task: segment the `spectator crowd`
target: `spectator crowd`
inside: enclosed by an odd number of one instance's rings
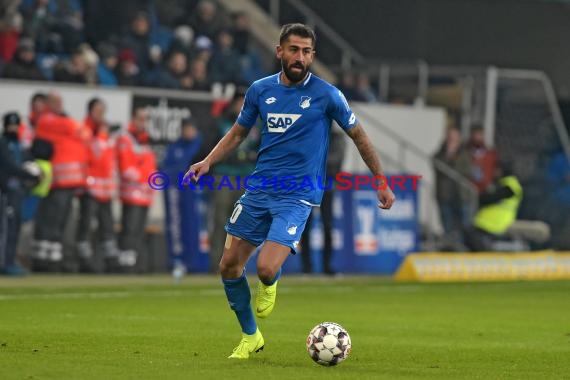
[[[250,46],[249,20],[247,14],[239,12],[227,16],[214,1],[150,1],[128,0],[119,2],[106,0],[96,1],[66,0],[5,0],[0,3],[0,77],[16,79],[43,80],[109,86],[141,86],[202,91],[209,91],[214,83],[244,85],[265,75],[259,55]]]
[[[127,0],[118,2],[110,0],[5,0],[0,2],[0,78],[63,82],[107,86],[138,86],[199,91],[217,91],[225,86],[246,86],[272,71],[275,67],[265,67],[261,53],[252,42],[248,14],[244,12],[225,13],[214,0]],[[363,71],[341,72],[339,86],[349,101],[377,102],[382,100],[371,85],[369,75]]]

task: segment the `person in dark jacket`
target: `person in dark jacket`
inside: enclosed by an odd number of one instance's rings
[[[152,87],[179,89],[183,87],[183,79],[188,71],[188,63],[186,55],[180,51],[172,51],[169,56],[166,65],[158,68],[149,75],[147,84]]]
[[[134,16],[131,21],[130,29],[128,33],[124,35],[119,45],[123,49],[129,49],[134,54],[137,63],[142,72],[146,72],[152,68],[153,62],[150,55],[151,37],[151,25],[148,13],[140,9]]]
[[[88,65],[82,52],[77,48],[71,55],[69,59],[57,63],[54,68],[54,81],[58,82],[79,83],[88,83]]]
[[[118,59],[118,64],[115,70],[115,74],[119,86],[136,86],[141,85],[141,71],[137,63],[136,57],[133,51],[129,49],[124,49],[119,52]]]
[[[178,139],[167,146],[165,156],[160,166],[160,170],[168,175],[171,181],[171,187],[163,192],[165,202],[166,224],[165,228],[169,250],[173,254],[172,258],[171,265],[174,270],[181,269],[180,265],[184,265],[181,255],[184,255],[184,249],[182,245],[176,242],[181,240],[179,237],[181,233],[188,234],[193,234],[197,225],[192,221],[174,217],[173,215],[178,213],[182,210],[196,210],[196,198],[193,192],[186,192],[183,196],[173,182],[179,179],[191,162],[193,162],[200,153],[202,144],[202,137],[197,128],[192,118],[186,118],[181,121],[181,131]],[[188,270],[185,266],[184,271]]]
[[[37,66],[35,59],[36,57],[34,49],[35,49],[33,41],[31,39],[23,38],[20,41],[14,57],[13,61],[7,64],[2,73],[4,78],[19,79],[43,81],[46,79]]]
[[[234,47],[234,42],[233,37],[230,31],[226,29],[222,29],[218,34],[215,48],[209,64],[210,76],[211,81],[225,84],[230,83],[239,84],[243,84],[242,76],[242,72],[239,52]]]
[[[438,161],[443,163],[463,176],[468,179],[471,172],[471,164],[469,156],[462,143],[459,129],[454,126],[447,128],[445,139],[437,153],[433,156],[433,160],[435,172],[436,196],[438,204],[443,231],[445,235],[456,234],[461,235],[462,227],[470,223],[471,216],[464,205],[469,204],[470,199],[470,195],[468,191],[462,187],[445,173],[438,169],[436,163]]]
[[[202,143],[202,137],[196,127],[192,118],[186,118],[181,121],[181,134],[179,139],[168,145],[164,158],[161,164],[161,170],[170,174],[174,174],[177,179],[178,173],[184,172],[187,168],[190,162],[197,156],[200,151]]]
[[[3,121],[4,129],[3,135],[0,139],[0,183],[0,274],[16,276],[26,274],[26,270],[16,263],[16,252],[20,230],[22,203],[26,190],[38,183],[41,171],[38,166],[30,162],[25,162],[25,154],[18,140],[18,130],[20,126],[20,116],[13,111],[4,115]]]

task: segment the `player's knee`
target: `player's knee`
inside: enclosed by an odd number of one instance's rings
[[[243,270],[243,268],[239,268],[238,264],[222,258],[222,259],[219,264],[219,271],[223,279],[224,278],[239,278]]]
[[[222,277],[225,278],[234,278],[236,277],[231,274],[234,274],[235,270],[233,270],[233,266],[222,260],[219,264],[219,271]]]
[[[265,265],[258,265],[257,270],[258,276],[261,281],[264,282],[268,283],[272,281],[275,277],[277,273],[278,269]]]

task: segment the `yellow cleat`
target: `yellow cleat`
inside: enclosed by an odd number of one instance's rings
[[[242,334],[242,338],[238,346],[234,349],[232,353],[228,358],[233,359],[248,359],[250,354],[250,353],[262,351],[264,347],[264,339],[258,328],[253,335]]]
[[[266,285],[259,281],[258,283],[258,287],[255,301],[256,307],[255,311],[258,318],[267,318],[271,313],[275,305],[277,285],[278,280],[272,285]]]

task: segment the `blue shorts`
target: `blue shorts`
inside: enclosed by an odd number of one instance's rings
[[[251,243],[257,247],[267,240],[272,241],[290,247],[293,254],[296,254],[296,248],[299,242],[312,208],[312,207],[296,200],[286,200],[272,201],[263,206],[257,205],[244,204],[241,199],[236,202],[233,212],[225,226],[225,230],[232,235],[238,237]]]

